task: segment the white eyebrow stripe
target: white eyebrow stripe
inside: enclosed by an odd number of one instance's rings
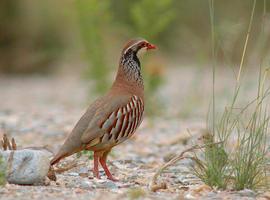
[[[125,55],[128,50],[142,42],[144,41],[142,40],[141,40],[137,42],[127,48],[124,52]]]

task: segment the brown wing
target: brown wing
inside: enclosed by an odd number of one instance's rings
[[[109,106],[105,105],[101,108],[97,110],[97,114],[93,117],[93,121],[89,125],[87,129],[83,134],[81,138],[82,143],[90,144],[90,146],[100,145],[105,144],[115,144],[119,143],[123,141],[132,135],[136,129],[140,124],[142,120],[143,110],[144,112],[143,100],[138,97],[134,95],[123,98],[119,103],[119,96],[117,99],[117,105],[114,106]],[[109,104],[110,105],[116,100],[112,98]]]

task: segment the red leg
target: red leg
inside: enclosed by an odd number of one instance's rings
[[[93,173],[94,177],[97,177],[95,178],[100,179],[98,167],[98,162],[99,156],[96,151],[95,153],[94,151],[94,164]]]
[[[100,163],[103,168],[105,172],[105,175],[106,173],[108,179],[114,181],[118,181],[117,179],[113,177],[108,168],[106,163],[107,157],[107,156],[110,151],[108,151],[104,153],[102,157],[101,156],[99,160],[100,162]]]

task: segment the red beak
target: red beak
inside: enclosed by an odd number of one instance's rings
[[[147,50],[153,49],[157,49],[158,48],[154,45],[149,43],[147,45]]]

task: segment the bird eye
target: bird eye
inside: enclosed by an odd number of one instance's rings
[[[145,42],[143,44],[142,42],[141,48],[146,47],[147,47],[148,44]]]

